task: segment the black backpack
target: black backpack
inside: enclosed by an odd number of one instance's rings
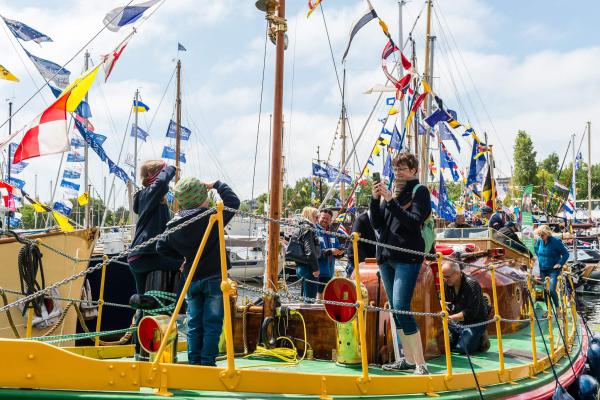
[[[288,244],[285,255],[286,261],[291,261],[300,264],[310,266],[312,271],[316,271],[319,269],[318,264],[318,259],[320,251],[320,247],[316,238],[316,234],[312,231],[304,227],[292,235]]]

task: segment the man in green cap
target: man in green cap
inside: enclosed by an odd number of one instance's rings
[[[206,245],[200,259],[187,294],[188,314],[187,334],[188,340],[188,364],[215,366],[215,360],[218,354],[218,345],[224,319],[223,297],[220,285],[221,281],[220,250],[218,228],[216,223],[211,230]],[[174,196],[181,209],[167,225],[167,229],[173,228],[206,211],[209,206],[208,191],[215,188],[225,207],[239,209],[240,200],[228,185],[222,182],[204,183],[193,177],[182,178],[174,187]],[[205,216],[157,241],[157,249],[159,253],[184,260],[184,276],[188,275],[202,239],[208,227],[209,216]],[[223,217],[225,226],[233,217],[235,212],[223,211]]]

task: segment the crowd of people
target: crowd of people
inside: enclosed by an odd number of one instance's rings
[[[365,239],[409,251],[400,251],[364,242],[358,242],[358,262],[362,263],[369,258],[375,258],[391,309],[410,312],[412,298],[426,253],[434,252],[433,241],[426,230],[432,214],[430,191],[418,179],[418,160],[412,153],[400,152],[391,160],[395,180],[390,184],[378,181],[373,184],[369,208],[355,218],[352,229]],[[208,218],[202,218],[189,224],[189,220],[209,209],[208,192],[214,188],[226,207],[238,209],[241,201],[228,185],[220,181],[203,182],[193,177],[186,177],[176,182],[173,191],[179,210],[171,219],[166,199],[170,183],[177,171],[163,162],[151,160],[143,164],[140,171],[143,187],[134,195],[134,210],[138,215],[133,247],[174,227],[181,227],[152,245],[139,249],[130,255],[128,260],[138,294],[144,293],[146,276],[154,270],[179,271],[185,276],[189,275],[201,239],[208,226]],[[221,289],[220,257],[217,227],[213,225],[186,297],[188,320],[188,359],[190,364],[215,365],[223,322],[223,297]],[[322,300],[324,287],[334,276],[336,261],[346,255],[349,259],[344,273],[351,277],[354,271],[354,250],[351,243],[345,247],[331,230],[333,215],[332,210],[304,207],[299,219],[298,228],[290,239],[286,255],[295,261],[297,276],[302,279],[303,297]],[[485,325],[470,328],[462,326],[487,321],[490,310],[479,283],[464,273],[457,262],[444,262],[442,269],[450,322],[451,347],[460,354],[486,350],[490,347]],[[404,356],[382,366],[385,370],[396,371],[413,370],[416,375],[428,375],[418,326],[413,315],[406,313],[393,313],[394,325]],[[535,244],[535,255],[539,261],[541,277],[550,279],[550,295],[555,305],[560,304],[555,290],[557,277],[568,257],[568,252],[560,240],[554,238],[547,225],[537,229],[539,237]],[[448,229],[463,229],[486,224],[518,250],[524,252],[528,251],[517,235],[518,225],[490,207],[481,207],[481,217],[468,224],[464,214],[458,214]],[[226,210],[223,215],[225,225],[230,221],[234,213]]]

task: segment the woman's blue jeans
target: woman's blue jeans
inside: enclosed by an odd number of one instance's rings
[[[550,278],[550,295],[555,307],[558,308],[560,304],[556,288],[557,286],[557,279],[561,272],[561,269],[547,269],[543,270],[540,270],[540,277],[545,289],[545,278],[548,277]],[[548,313],[551,314],[553,310],[548,310]]]
[[[188,363],[197,365],[216,366],[215,360],[218,354],[219,339],[222,331],[224,314],[223,295],[220,286],[221,282],[221,278],[206,278],[208,279],[196,280],[191,283],[186,299],[188,304],[188,336],[187,340],[188,346]]]
[[[413,294],[415,288],[421,265],[417,263],[414,264],[390,261],[378,265],[384,286],[391,308],[395,310],[410,311],[410,307]],[[405,335],[411,335],[419,331],[415,319],[412,315],[398,314],[394,314],[394,318],[398,329],[402,329]]]
[[[305,265],[296,264],[296,273],[298,278],[302,279],[303,290],[302,292],[304,297],[312,299],[316,298],[318,286],[316,282],[318,278],[314,277],[310,267]]]

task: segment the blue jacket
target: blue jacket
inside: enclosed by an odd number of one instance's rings
[[[138,216],[134,238],[131,245],[133,247],[146,241],[164,232],[166,228],[166,225],[170,218],[169,209],[167,203],[163,200],[169,189],[169,182],[174,178],[176,170],[174,166],[168,166],[161,171],[155,181],[150,185],[141,189],[135,193],[133,201],[133,210]],[[130,254],[129,257],[138,255],[151,254],[157,254],[155,244],[152,244]]]
[[[327,234],[323,228],[317,223],[317,232],[321,251],[321,255],[318,260],[319,266],[319,275],[322,277],[332,277],[333,275],[335,264],[335,258],[329,249],[333,248],[337,249],[341,248],[340,242],[336,236],[331,235]]]
[[[206,216],[170,234],[157,242],[157,251],[164,256],[181,259],[185,258],[184,272],[187,277],[202,239],[208,226],[209,216]],[[197,280],[220,277],[221,272],[220,265],[220,253],[218,228],[216,223],[210,233],[204,250],[200,258],[193,280]],[[214,186],[226,207],[238,209],[240,205],[240,199],[227,184],[217,181]],[[208,209],[202,207],[194,209],[183,210],[168,223],[167,227],[170,229],[179,225],[206,211]],[[223,211],[224,226],[233,218],[234,213],[230,211]]]
[[[496,230],[498,230],[504,227],[505,223],[502,216],[498,211],[491,216],[489,221],[488,226]]]
[[[569,252],[561,240],[555,237],[549,237],[547,244],[540,238],[537,239],[534,247],[535,253],[538,258],[539,266],[540,270],[550,270],[557,264],[564,265],[569,257]]]

